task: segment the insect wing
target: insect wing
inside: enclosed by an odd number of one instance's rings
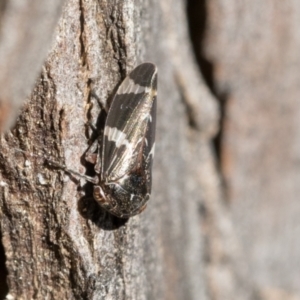
[[[145,172],[147,176],[147,181],[150,180],[149,184],[151,187],[151,168],[154,151],[156,100],[157,74],[156,66],[151,63],[144,63],[135,68],[124,80],[120,86],[113,100],[109,110],[104,130],[104,134],[101,177],[108,181],[115,181],[126,175],[130,176],[131,173],[141,172]]]
[[[149,120],[147,125],[147,129],[144,142],[142,164],[142,169],[144,170],[146,186],[147,193],[151,194],[152,178],[152,165],[154,156],[155,146],[155,139],[156,117],[156,107],[157,105],[156,94],[153,99],[153,103],[150,115],[151,115],[151,119]]]

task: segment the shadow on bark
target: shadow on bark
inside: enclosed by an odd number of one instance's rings
[[[203,52],[203,45],[205,41],[205,33],[206,27],[207,11],[206,7],[207,5],[206,0],[199,1],[197,0],[187,0],[187,9],[188,23],[190,36],[196,59],[202,74],[208,87],[209,87],[211,91],[215,96],[215,92],[213,76],[213,65],[205,56]]]
[[[7,270],[5,266],[5,263],[6,259],[4,249],[2,243],[2,236],[0,232],[0,299],[5,299],[5,297],[8,292],[8,288],[6,280],[7,276]]]
[[[190,35],[191,41],[197,62],[202,75],[207,85],[211,92],[219,102],[220,112],[219,126],[219,130],[213,141],[219,170],[221,162],[221,151],[223,123],[224,121],[227,96],[228,95],[224,94],[220,95],[217,91],[214,80],[214,67],[213,62],[208,60],[204,52],[205,37],[207,20],[207,0],[187,0],[187,11],[189,31]]]

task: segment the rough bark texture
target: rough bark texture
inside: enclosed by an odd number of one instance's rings
[[[62,1],[0,1],[1,30],[0,35],[0,128],[12,122],[40,70],[41,74],[14,127],[0,136],[0,233],[2,240],[0,247],[0,298],[15,299],[170,299],[271,300],[300,298],[299,279],[300,251],[297,239],[299,228],[299,140],[297,132],[299,121],[299,33],[300,5],[292,1],[188,0],[150,0],[67,0],[55,31]],[[141,215],[123,221],[104,212],[92,198],[92,186],[50,166],[43,157],[48,157],[82,173],[93,175],[93,167],[84,161],[84,154],[94,137],[87,123],[91,122],[100,130],[106,117],[99,104],[106,108],[119,83],[133,67],[144,61],[152,61],[159,67],[158,105],[156,151],[153,172],[153,193],[147,208]],[[213,145],[213,140],[218,131],[219,111],[213,94],[220,100],[221,114],[220,131]],[[194,54],[196,53],[205,81],[200,74]],[[49,49],[52,35],[55,43]],[[42,62],[48,52],[48,56],[42,68]],[[192,35],[188,33],[188,20]]]
[[[55,35],[55,43],[48,57],[32,95],[20,115],[16,127],[1,137],[1,230],[8,274],[9,299],[205,299],[207,294],[203,256],[202,231],[200,221],[200,204],[204,194],[203,170],[198,157],[208,157],[205,176],[215,183],[216,179],[212,153],[209,144],[212,134],[216,132],[217,112],[215,103],[198,73],[190,46],[184,5],[179,1],[89,1],[68,0]],[[159,68],[157,147],[154,168],[153,196],[146,211],[139,216],[123,221],[109,215],[100,208],[91,197],[91,184],[83,184],[82,193],[78,193],[78,180],[46,165],[43,158],[33,157],[15,150],[19,148],[27,152],[49,157],[83,173],[92,174],[92,168],[83,163],[82,157],[89,144],[91,134],[86,124],[90,121],[99,127],[103,126],[103,117],[97,101],[105,105],[126,73],[141,61],[153,61]]]

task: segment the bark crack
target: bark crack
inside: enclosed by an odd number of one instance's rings
[[[217,161],[218,169],[220,172],[221,165],[221,161],[222,157],[221,152],[223,133],[224,128],[223,126],[225,114],[226,105],[226,101],[227,97],[226,94],[221,95],[217,92],[217,88],[215,87],[214,72],[214,65],[212,61],[209,61],[204,52],[206,27],[207,21],[207,0],[203,1],[191,0],[187,0],[187,10],[189,26],[189,31],[194,52],[201,74],[202,74],[207,86],[218,102],[219,106],[220,112],[218,120],[219,124],[219,129],[213,140]]]
[[[114,53],[114,59],[116,59],[118,63],[119,69],[123,79],[126,75],[126,64],[127,52],[125,40],[125,29],[123,17],[121,12],[123,11],[123,1],[117,1],[119,0],[113,2],[108,9],[106,7],[107,16],[106,20],[107,36],[112,46]]]

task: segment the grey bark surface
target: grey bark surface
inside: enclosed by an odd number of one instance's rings
[[[210,140],[217,130],[218,108],[196,68],[188,36],[184,2],[177,1],[81,1],[69,0],[64,7],[62,16],[56,29],[54,43],[30,98],[24,107],[14,128],[1,136],[1,176],[0,221],[3,247],[5,252],[9,293],[6,299],[206,299],[211,292],[207,283],[210,265],[205,263],[204,257],[205,251],[203,228],[201,224],[201,203],[214,203],[217,209],[211,206],[210,215],[218,213],[227,226],[225,231],[231,236],[230,220],[222,212],[220,187]],[[141,215],[123,221],[111,216],[100,208],[91,197],[91,186],[48,165],[42,157],[46,156],[58,161],[79,172],[91,174],[93,170],[83,162],[83,154],[87,150],[91,136],[87,123],[91,122],[99,127],[104,123],[98,102],[106,106],[121,80],[136,65],[144,61],[153,61],[159,68],[157,143],[153,174],[153,194],[147,209]],[[234,292],[238,273],[229,261],[223,269],[230,274],[231,289],[227,294]],[[213,266],[220,265],[227,254],[219,254]],[[218,237],[222,236],[224,229],[215,227],[214,234]],[[20,149],[39,156],[32,156],[14,149]]]
[[[45,0],[2,0],[0,3],[0,97],[0,130],[4,130],[13,124],[22,104],[32,89],[35,81],[40,71],[41,66],[49,50],[53,37],[54,29],[57,23],[64,1],[58,0],[49,1]]]
[[[299,236],[299,106],[299,24],[300,5],[295,1],[277,1],[163,0],[67,0],[61,12],[62,1],[9,0],[0,2],[0,129],[5,129],[19,115],[15,126],[1,134],[0,153],[0,299],[5,293],[7,299],[131,299],[296,300],[300,299],[299,278],[300,258],[299,243],[295,237]],[[142,214],[124,221],[113,217],[100,208],[92,197],[92,185],[49,165],[45,156],[83,174],[94,175],[93,167],[84,161],[84,154],[95,137],[87,123],[91,123],[99,129],[103,129],[105,114],[101,107],[107,108],[119,84],[135,66],[149,60],[158,66],[158,100],[156,146],[153,174],[153,192],[147,208]],[[188,28],[188,20],[195,48],[192,49]],[[27,100],[20,113],[18,107]],[[199,71],[199,64],[205,81]]]
[[[197,28],[194,36],[199,60],[208,72],[212,90],[221,103],[222,109],[221,131],[218,139],[219,147],[220,166],[226,188],[227,204],[240,248],[245,258],[249,282],[253,282],[258,295],[263,299],[300,299],[299,272],[300,268],[299,217],[300,210],[299,193],[300,182],[299,171],[299,125],[300,67],[299,50],[300,33],[299,29],[300,3],[293,1],[235,1],[209,0],[205,2],[206,20],[204,36],[197,36]],[[194,3],[193,10],[197,12],[197,6],[204,5],[196,1],[190,1]],[[194,26],[199,21],[195,15]]]

